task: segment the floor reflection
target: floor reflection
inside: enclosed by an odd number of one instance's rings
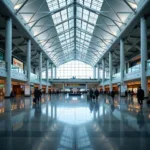
[[[61,94],[57,95],[53,94],[54,95],[43,95],[41,103],[37,104],[33,104],[32,101],[33,98],[23,98],[23,97],[16,99],[8,99],[0,102],[0,149],[5,150],[14,150],[18,149],[29,150],[33,149],[40,150],[100,150],[98,149],[107,150],[118,150],[123,149],[128,150],[145,150],[149,149],[150,145],[150,128],[149,124],[150,120],[150,108],[145,104],[143,105],[143,109],[140,108],[137,102],[135,97],[133,97],[134,100],[122,98],[116,96],[114,100],[110,99],[112,97],[100,95],[98,101],[87,101],[86,95],[76,96],[72,96]]]

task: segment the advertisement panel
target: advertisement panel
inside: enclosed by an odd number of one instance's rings
[[[29,85],[25,85],[25,96],[29,96],[30,94],[30,86]]]
[[[18,67],[22,69],[23,71],[23,62],[22,62],[15,58],[13,58],[13,65]]]
[[[127,91],[127,86],[125,85],[121,85],[120,88],[120,94],[121,96],[125,96],[125,92]]]

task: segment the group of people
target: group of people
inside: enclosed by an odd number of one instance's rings
[[[41,100],[42,93],[41,89],[36,88],[34,92],[34,97],[33,102],[36,103],[38,102],[38,104]]]
[[[98,101],[96,100],[98,100],[99,92],[96,88],[95,90],[91,88],[90,87],[89,93],[89,97],[91,101],[94,100]]]
[[[126,89],[125,94],[126,97],[130,96],[132,98],[134,94],[134,93],[133,89],[132,91],[129,90],[128,92]]]
[[[144,91],[141,87],[140,85],[137,91],[137,99],[140,106],[142,109],[144,97]],[[131,92],[129,89],[128,93],[126,90],[125,95],[127,98],[128,96],[132,99],[134,94],[133,89]]]

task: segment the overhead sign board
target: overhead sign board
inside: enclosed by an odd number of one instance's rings
[[[23,69],[23,62],[22,62],[15,58],[13,58],[13,65],[18,67],[22,69]]]

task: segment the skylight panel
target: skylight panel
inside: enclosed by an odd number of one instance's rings
[[[61,19],[60,12],[57,13],[53,15],[52,16],[54,23],[55,24],[57,24],[61,22]]]
[[[103,1],[105,0],[77,0],[77,2],[87,7],[94,9],[98,11],[100,11],[103,4]]]
[[[96,24],[97,18],[98,20],[98,15],[94,13],[90,12],[89,17],[89,22],[93,24]]]
[[[68,10],[68,16],[69,18],[73,17],[73,7],[69,7]]]
[[[74,33],[70,32],[70,35],[71,37],[74,36]]]
[[[82,13],[83,9],[81,7],[77,7],[77,17],[82,18]]]
[[[60,7],[64,7],[66,4],[66,0],[59,0],[59,5]]]
[[[86,33],[86,38],[89,39],[91,39],[92,36],[87,34]]]
[[[81,28],[81,20],[77,19],[77,27]]]
[[[61,11],[61,16],[63,21],[67,19],[67,9],[65,9]]]
[[[86,30],[87,24],[86,22],[82,22],[82,29]]]
[[[88,10],[84,9],[83,10],[83,16],[84,20],[88,20],[89,12]]]
[[[69,36],[69,32],[67,32],[66,31],[65,36]]]
[[[68,22],[64,22],[66,23],[63,23],[64,30],[67,30],[69,27]]]
[[[76,34],[77,37],[80,37],[80,33],[78,31]]]
[[[50,10],[51,11],[52,11],[59,8],[58,1],[54,0],[48,1],[50,0],[46,0],[48,4],[48,6]]]
[[[73,2],[73,0],[46,0],[47,3],[50,11],[52,11],[66,6]]]
[[[67,5],[73,2],[73,0],[67,0],[67,4]],[[65,0],[65,1],[66,1],[66,0]]]
[[[84,4],[85,6],[90,7],[91,5],[91,0],[86,1],[86,0],[84,2]]]
[[[69,28],[72,28],[74,25],[74,23],[73,19],[71,20],[69,20]]]
[[[82,33],[81,36],[82,39],[86,38],[85,37],[85,33]]]
[[[65,36],[67,40],[70,36],[68,35],[70,34],[67,34]]]
[[[95,26],[90,25],[89,23],[87,26],[87,31],[91,33],[93,33],[94,27]]]
[[[63,31],[63,27],[62,24],[61,24],[57,26],[56,29],[58,33],[59,33]]]

